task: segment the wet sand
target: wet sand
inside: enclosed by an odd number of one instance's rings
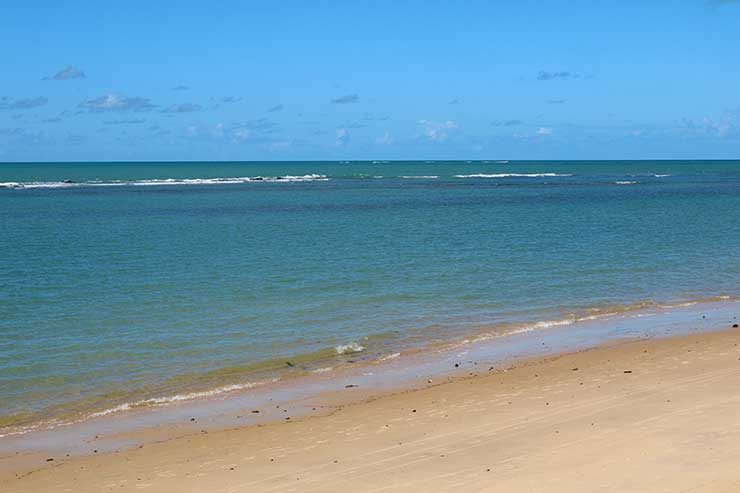
[[[287,419],[265,425],[195,434],[113,453],[71,458],[37,456],[31,470],[4,471],[0,477],[0,492],[56,491],[260,491],[624,491],[740,491],[740,335],[738,328],[721,332],[617,343],[581,352],[521,363],[507,370],[478,369],[475,375],[437,382],[427,388],[388,395],[351,405],[340,405],[329,415]],[[328,408],[342,400],[333,393],[320,397]]]

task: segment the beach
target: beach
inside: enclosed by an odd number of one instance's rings
[[[199,433],[106,454],[94,454],[69,459],[37,455],[35,468],[4,472],[0,486],[3,492],[57,491],[402,491],[738,491],[740,474],[736,466],[740,457],[740,330],[731,327],[722,331],[655,339],[614,342],[581,352],[523,361],[502,370],[484,369],[441,381],[423,389],[389,394],[350,405],[342,405],[325,415],[272,422],[262,425]],[[320,398],[329,408],[340,399],[330,392]]]
[[[740,0],[665,2],[474,2],[421,2],[280,2],[91,2],[83,9],[64,9],[61,2],[42,0],[3,8],[0,25],[8,60],[0,100],[0,493],[51,491],[88,492],[146,490],[155,492],[372,491],[655,492],[740,491],[740,247],[740,113],[735,43],[740,22]]]
[[[466,2],[464,8],[452,2],[252,2],[89,2],[81,10],[44,0],[6,3],[0,23],[6,62],[0,99],[0,493],[149,491],[154,492],[740,492],[740,114],[736,52],[740,0],[681,2]]]
[[[467,490],[592,490],[594,486],[651,491],[722,477],[733,431],[735,353],[732,324],[737,322],[740,254],[733,232],[740,228],[740,162],[701,161],[499,162],[485,161],[340,162],[44,163],[0,167],[0,207],[4,228],[0,241],[6,266],[0,291],[0,491],[92,491],[150,487],[152,491]]]

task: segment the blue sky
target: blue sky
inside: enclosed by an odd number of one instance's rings
[[[0,161],[431,159],[559,159],[740,158],[740,0],[672,0],[605,2],[581,1],[357,1],[209,2],[183,0],[106,2],[8,1],[0,17]]]

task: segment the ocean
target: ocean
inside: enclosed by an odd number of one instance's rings
[[[242,390],[270,381],[393,356],[400,352],[458,341],[477,334],[505,334],[543,330],[593,316],[707,299],[736,299],[740,294],[740,161],[352,162],[48,163],[0,164],[0,434],[82,419],[133,407],[154,406]]]

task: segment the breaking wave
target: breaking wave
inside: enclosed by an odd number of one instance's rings
[[[488,174],[484,174],[480,173],[478,174],[454,175],[454,177],[459,178],[499,178],[522,177],[532,178],[545,177],[569,177],[573,175],[569,174],[547,173],[510,173]]]
[[[355,341],[350,343],[345,345],[337,345],[335,348],[336,353],[339,355],[349,354],[361,352],[366,348]]]
[[[280,176],[268,176],[213,178],[197,178],[183,179],[177,178],[134,180],[113,180],[109,181],[95,180],[77,182],[70,180],[41,182],[43,181],[29,182],[0,182],[0,188],[19,189],[92,187],[131,186],[158,186],[189,185],[223,185],[266,182],[271,183],[284,183],[320,181],[326,181],[330,179],[325,175],[315,174],[308,174],[299,176],[290,175]]]

